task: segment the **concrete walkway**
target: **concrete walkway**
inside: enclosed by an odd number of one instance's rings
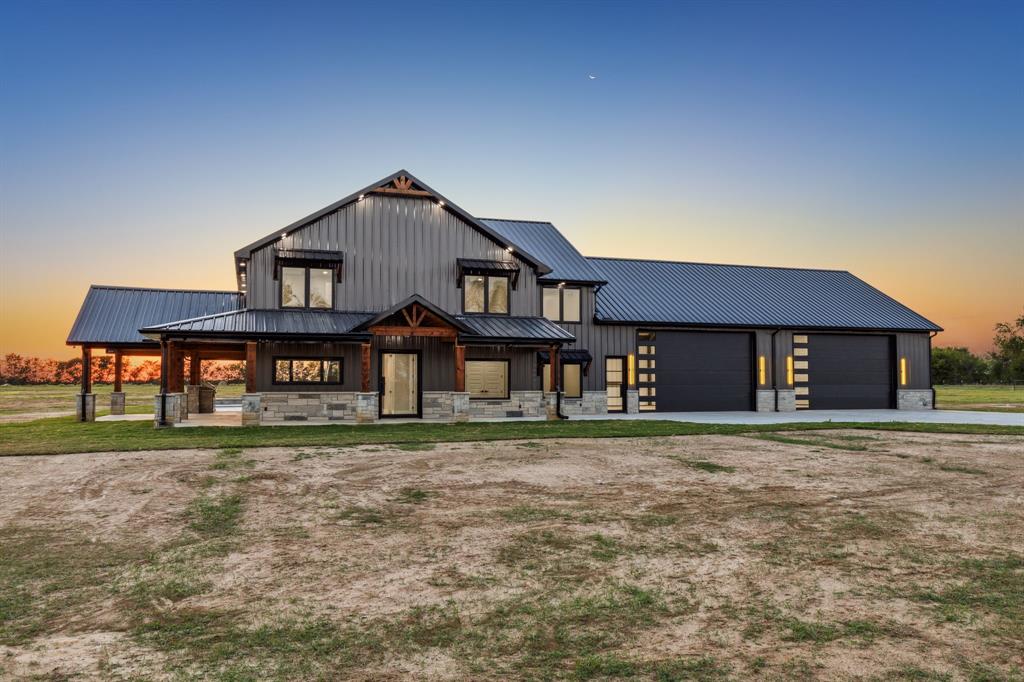
[[[637,414],[616,414],[589,416],[573,416],[572,420],[615,419],[634,419],[663,420],[715,424],[767,424],[833,422],[902,422],[962,424],[1001,425],[1024,426],[1024,413],[1014,413],[946,410],[923,410],[919,411],[878,409],[880,410],[833,410],[786,412],[688,412],[681,413],[649,412]]]

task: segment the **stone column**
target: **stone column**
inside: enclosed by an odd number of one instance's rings
[[[179,393],[156,394],[154,405],[154,422],[156,427],[167,426],[171,426],[181,421],[181,416],[182,404],[184,401],[184,394]],[[164,419],[161,419],[164,410],[166,412]]]
[[[456,392],[452,394],[453,400],[453,418],[455,422],[465,422],[469,420],[470,416],[470,396],[468,392]]]
[[[188,384],[185,388],[187,396],[187,409],[189,414],[194,413],[198,414],[200,412],[199,397],[199,390],[200,386],[197,384]]]
[[[546,416],[548,420],[555,420],[559,419],[557,405],[557,393],[552,392],[544,394],[546,409]]]
[[[774,390],[770,389],[758,389],[756,392],[756,412],[775,412],[775,398],[776,394]]]
[[[362,392],[356,394],[356,419],[357,423],[372,423],[377,421],[379,415],[378,398],[378,394],[374,392]]]
[[[629,414],[639,414],[639,391],[636,389],[628,389],[626,393],[626,412]]]
[[[779,412],[796,412],[796,397],[795,390],[791,388],[789,389],[778,389],[777,402]]]
[[[95,421],[95,394],[89,393],[79,393],[76,397],[76,417],[78,421],[87,422]]]
[[[247,393],[242,395],[242,426],[256,426],[260,425],[262,415],[261,394],[257,393]]]
[[[110,415],[125,415],[125,409],[126,397],[124,392],[115,391],[111,393],[111,400]]]
[[[933,395],[931,389],[899,389],[897,392],[897,409],[902,410],[928,410],[933,409]]]

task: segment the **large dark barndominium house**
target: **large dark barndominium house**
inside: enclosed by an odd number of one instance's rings
[[[124,411],[119,377],[122,355],[161,355],[163,371],[154,410],[157,424],[175,423],[198,410],[200,362],[213,359],[245,360],[247,378],[240,419],[243,424],[341,420],[364,422],[393,417],[453,420],[649,412],[879,408],[921,409],[933,406],[929,369],[930,337],[941,328],[847,272],[837,271],[584,257],[551,223],[474,217],[406,171],[400,171],[234,252],[237,291],[162,290],[98,285],[90,288],[66,343],[82,347],[86,361],[94,348],[114,353],[117,377],[111,411]],[[79,418],[91,419],[96,411],[88,372],[84,372]]]

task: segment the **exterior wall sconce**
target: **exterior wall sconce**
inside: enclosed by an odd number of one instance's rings
[[[636,374],[635,353],[629,353],[627,359],[627,367],[628,387],[635,387],[636,383]]]
[[[794,383],[794,365],[793,356],[787,354],[786,359],[786,376],[787,386],[792,386]]]
[[[908,369],[908,365],[906,357],[900,357],[900,385],[905,387],[908,383],[909,375]]]
[[[759,385],[763,386],[767,383],[766,368],[766,358],[763,354],[758,359],[758,381]]]

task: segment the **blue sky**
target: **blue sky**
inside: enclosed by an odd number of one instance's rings
[[[993,322],[1016,315],[1024,301],[1024,100],[1024,3],[358,3],[78,3],[6,3],[0,23],[2,229],[7,247],[0,256],[0,350],[57,355],[87,284],[232,287],[231,251],[398,168],[407,168],[476,215],[553,220],[586,254],[848,268],[947,328],[942,342],[985,346]]]

